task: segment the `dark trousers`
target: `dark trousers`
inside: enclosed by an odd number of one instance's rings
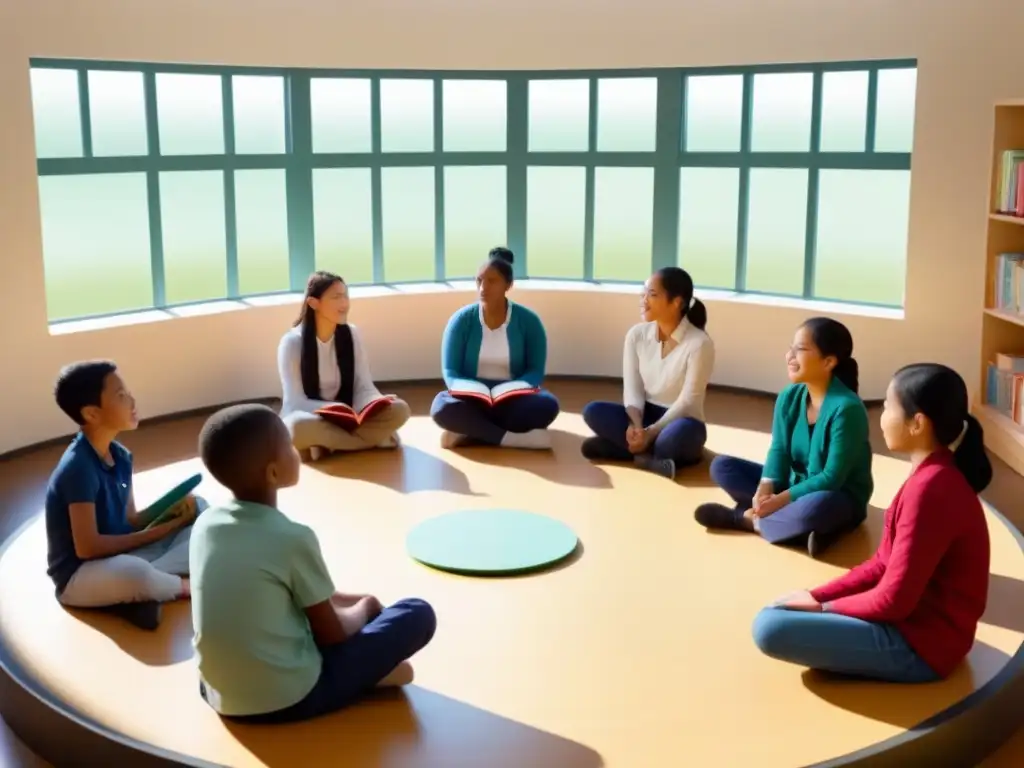
[[[405,599],[387,607],[357,634],[337,644],[321,648],[323,663],[320,677],[312,690],[299,702],[282,710],[258,715],[235,716],[228,719],[250,723],[281,723],[312,719],[345,708],[376,687],[378,683],[400,664],[424,647],[433,637],[436,627],[435,613],[429,604],[419,599]]]
[[[804,537],[813,532],[823,535],[838,535],[855,528],[866,519],[866,509],[843,491],[819,491],[803,496],[768,516],[759,519],[759,531],[762,537],[773,544],[787,542]],[[716,456],[710,464],[710,474],[712,481],[732,497],[738,509],[745,511],[752,507],[752,502],[763,473],[763,465],[743,459],[727,456]]]
[[[660,431],[652,447],[653,456],[659,459],[672,459],[678,467],[700,463],[707,436],[706,425],[701,421],[691,418],[681,418],[673,421]],[[583,411],[583,418],[588,427],[603,441],[602,454],[613,460],[629,461],[633,458],[626,441],[626,432],[631,423],[624,404],[598,401],[587,404]],[[647,402],[644,409],[643,418],[644,427],[650,426],[663,416],[667,409]]]
[[[437,425],[443,429],[467,437],[471,440],[491,445],[500,445],[506,432],[521,433],[549,427],[559,413],[559,403],[556,397],[545,389],[537,393],[510,397],[492,406],[474,398],[459,399],[446,391],[438,393],[431,406],[431,416]]]

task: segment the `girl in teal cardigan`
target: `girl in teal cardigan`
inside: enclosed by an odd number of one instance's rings
[[[853,340],[846,326],[830,318],[811,318],[799,328],[787,357],[790,385],[777,397],[773,419],[771,447],[764,465],[731,456],[716,456],[709,469],[713,481],[734,499],[733,507],[714,503],[700,505],[694,514],[698,522],[707,527],[754,531],[771,543],[804,542],[813,558],[844,533],[864,522],[873,485],[867,411],[858,394],[858,365],[852,356]]]
[[[430,415],[443,430],[442,446],[448,448],[468,443],[520,448],[543,449],[551,447],[547,428],[559,413],[559,403],[551,393],[541,389],[546,367],[547,341],[543,323],[533,311],[508,300],[507,294],[513,283],[513,253],[505,248],[494,248],[477,275],[476,281],[480,300],[457,311],[449,320],[442,339],[442,372],[447,389],[435,396]],[[481,384],[488,389],[515,381],[513,387],[530,390],[493,403],[458,393]]]

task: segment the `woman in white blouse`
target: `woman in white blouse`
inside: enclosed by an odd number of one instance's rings
[[[704,413],[704,398],[714,365],[715,353],[713,342],[705,331],[707,316],[704,304],[693,297],[693,283],[689,273],[677,267],[666,267],[657,272],[647,281],[641,304],[643,322],[632,327],[626,335],[623,362],[623,403],[593,402],[584,407],[583,418],[596,436],[584,440],[582,454],[590,460],[633,461],[638,466],[669,478],[675,477],[677,467],[700,463],[707,435]]]
[[[403,400],[396,399],[351,431],[322,419],[314,411],[334,403],[344,403],[358,412],[368,403],[382,396],[373,381],[364,347],[356,327],[347,323],[350,302],[346,285],[341,276],[319,270],[309,277],[299,317],[294,326],[281,339],[278,350],[278,365],[283,391],[281,416],[288,428],[296,448],[314,460],[329,452],[398,447],[397,431],[410,417],[410,408]]]

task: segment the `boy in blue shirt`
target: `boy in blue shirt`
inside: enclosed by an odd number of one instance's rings
[[[220,715],[236,720],[265,723],[305,720],[344,708],[373,687],[411,683],[413,672],[407,660],[432,639],[437,624],[432,607],[420,599],[405,599],[384,609],[374,596],[336,593],[315,533],[277,510],[277,491],[298,483],[300,459],[284,423],[274,411],[262,405],[240,405],[220,410],[206,422],[198,442],[203,462],[216,480],[234,494],[232,502],[205,510],[195,525],[190,544],[194,638],[204,700]]]
[[[145,530],[154,515],[136,509],[132,485],[132,454],[116,440],[118,434],[138,427],[136,403],[111,361],[88,361],[73,364],[62,369],[55,387],[56,404],[81,427],[50,477],[46,493],[45,514],[48,545],[48,573],[55,585],[57,597],[66,607],[105,608],[119,614],[143,629],[155,629],[160,619],[160,603],[189,597],[188,544],[190,525],[201,503],[191,496],[180,503],[172,520]]]

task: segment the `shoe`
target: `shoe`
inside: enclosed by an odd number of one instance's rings
[[[309,450],[310,456],[310,460],[314,462],[320,460],[325,454],[324,449],[318,446],[312,446]]]
[[[634,457],[634,463],[637,467],[669,479],[675,479],[676,467],[675,462],[671,459],[658,459],[649,455],[639,455]]]
[[[739,530],[751,530],[751,526],[745,524],[743,514],[740,510],[716,503],[706,503],[698,506],[694,514],[696,521],[707,528]]]
[[[162,607],[160,603],[155,601],[137,602],[120,604],[108,607],[107,611],[126,620],[138,628],[149,631],[153,631],[157,629],[161,621]]]
[[[584,458],[591,461],[621,461],[623,457],[615,446],[600,437],[593,436],[585,439],[581,445],[581,453]]]
[[[443,449],[453,449],[466,443],[466,436],[446,430],[441,433],[440,444]]]
[[[810,557],[816,559],[820,556],[835,543],[838,537],[834,535],[820,533],[813,530],[808,536],[807,541],[807,550]]]

